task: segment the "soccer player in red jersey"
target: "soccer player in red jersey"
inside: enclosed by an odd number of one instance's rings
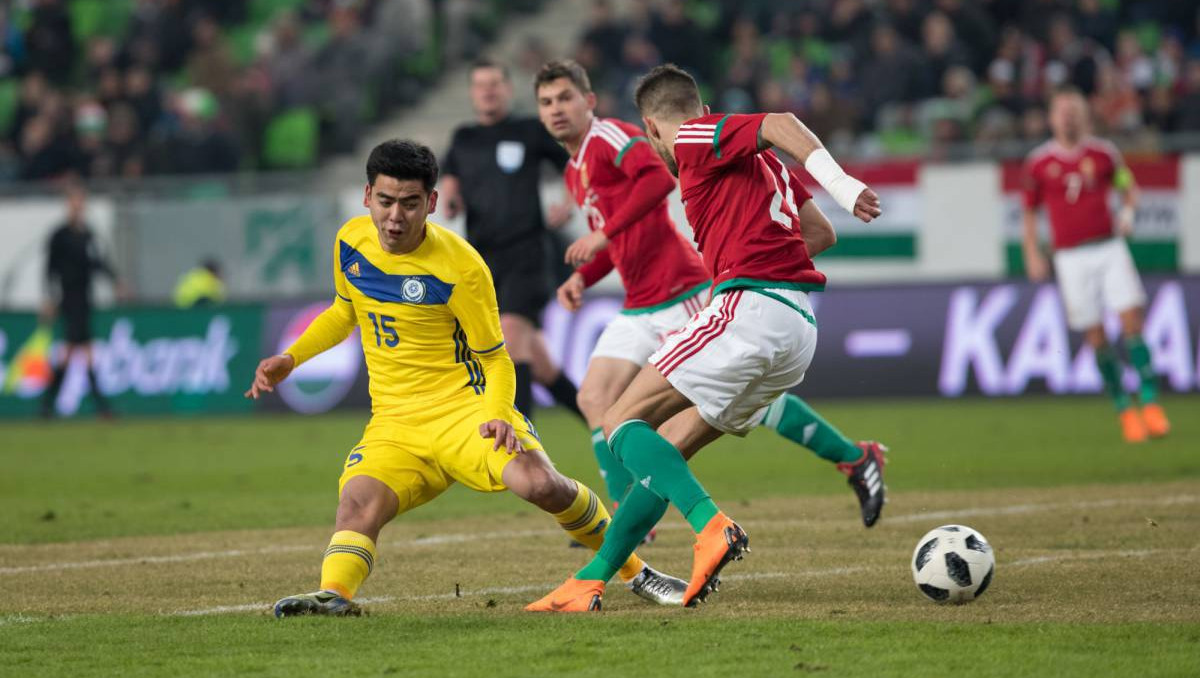
[[[1058,91],[1052,98],[1050,116],[1053,138],[1032,151],[1026,160],[1023,225],[1023,249],[1028,278],[1037,283],[1049,276],[1049,265],[1038,247],[1037,210],[1044,204],[1047,208],[1054,252],[1054,269],[1070,328],[1084,333],[1085,341],[1094,351],[1099,371],[1118,412],[1124,439],[1129,442],[1143,442],[1149,437],[1163,437],[1171,427],[1158,399],[1158,381],[1148,346],[1141,336],[1146,295],[1124,238],[1131,234],[1138,195],[1133,176],[1113,144],[1087,134],[1089,113],[1084,98],[1077,90]],[[1116,349],[1108,342],[1103,325],[1103,313],[1107,308],[1120,316],[1124,345],[1141,381],[1138,396],[1140,411],[1122,385],[1122,367]],[[1109,206],[1109,188],[1117,189],[1122,204],[1115,225]]]
[[[592,445],[612,502],[619,502],[633,483],[633,476],[612,454],[602,429],[603,415],[670,334],[682,328],[705,304],[712,280],[698,253],[676,228],[669,215],[666,198],[675,189],[675,179],[638,127],[619,120],[594,117],[595,99],[586,70],[570,60],[549,62],[541,68],[534,81],[540,119],[547,129],[572,154],[563,174],[569,194],[586,216],[591,230],[568,249],[567,260],[580,268],[557,290],[560,303],[569,310],[578,310],[584,290],[616,268],[626,289],[624,309],[605,329],[598,340],[579,391],[579,404],[593,430]],[[881,473],[883,445],[870,441],[855,444],[795,395],[785,394],[769,408],[763,424],[839,466],[857,493],[865,526],[873,526],[886,498]],[[812,255],[834,243],[833,227],[790,171],[787,177],[799,205],[798,219]]]
[[[743,435],[764,420],[770,405],[802,380],[816,346],[816,322],[807,293],[824,287],[825,277],[812,266],[795,187],[785,166],[769,148],[776,146],[801,162],[842,207],[867,223],[881,214],[877,195],[841,169],[812,133],[792,114],[710,115],[702,104],[695,80],[679,67],[668,65],[654,68],[639,82],[635,97],[652,146],[679,180],[685,210],[705,265],[715,284],[709,304],[663,344],[604,416],[604,429],[613,452],[636,479],[617,511],[598,556],[557,589],[525,609],[536,611],[583,611],[597,608],[620,553],[631,551],[664,514],[669,503],[677,507],[697,535],[691,578],[682,603],[688,607],[706,598],[716,587],[721,568],[747,551],[747,533],[720,510],[692,474],[685,460],[724,433]]]

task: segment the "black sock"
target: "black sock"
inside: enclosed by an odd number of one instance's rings
[[[55,412],[55,404],[67,371],[67,364],[65,363],[54,369],[52,380],[42,398],[41,410],[43,416],[52,416]]]
[[[556,380],[551,384],[547,388],[558,404],[569,410],[586,423],[586,419],[577,404],[577,387],[561,370]]]
[[[87,374],[88,378],[90,395],[95,401],[97,413],[104,415],[111,414],[111,409],[107,400],[99,389],[94,369],[89,366]]]
[[[532,419],[533,415],[532,370],[529,363],[515,363],[516,385],[514,404],[518,411]]]

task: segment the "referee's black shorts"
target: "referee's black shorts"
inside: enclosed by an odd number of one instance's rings
[[[537,327],[541,326],[540,315],[553,295],[553,286],[547,260],[547,246],[542,236],[512,243],[499,248],[480,251],[493,276],[500,314],[516,314],[528,319]]]
[[[69,344],[85,344],[92,341],[91,320],[91,301],[85,297],[67,296],[62,299],[59,308],[64,324],[64,339]]]

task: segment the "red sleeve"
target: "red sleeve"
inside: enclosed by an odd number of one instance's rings
[[[1042,202],[1043,197],[1041,184],[1039,180],[1033,163],[1026,163],[1023,172],[1022,182],[1023,184],[1023,204],[1026,209],[1036,209]]]
[[[639,221],[664,200],[675,188],[675,179],[644,138],[636,137],[630,140],[629,145],[614,159],[614,165],[630,180],[632,187],[630,194],[619,209],[608,219],[603,229],[606,236],[611,239]]]
[[[701,171],[714,169],[759,153],[759,131],[766,113],[749,114],[710,115],[684,123],[680,128],[675,139],[676,159],[681,167],[686,164]]]
[[[603,249],[592,260],[579,267],[577,271],[583,278],[585,287],[590,287],[603,278],[614,269],[614,265],[608,249]]]

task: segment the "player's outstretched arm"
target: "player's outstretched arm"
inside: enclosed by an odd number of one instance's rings
[[[246,397],[257,399],[264,392],[273,392],[273,387],[288,376],[293,369],[318,354],[344,341],[353,329],[356,321],[352,303],[339,297],[335,299],[332,305],[316,317],[290,347],[281,354],[264,359],[257,368],[254,382],[249,390],[245,393]]]
[[[1035,209],[1027,207],[1023,210],[1022,219],[1022,249],[1027,276],[1031,282],[1043,282],[1049,277],[1049,266],[1045,256],[1041,251],[1037,231],[1037,213]]]
[[[869,222],[881,215],[880,201],[877,195],[862,182],[846,173],[823,146],[819,138],[792,113],[773,113],[765,116],[760,129],[760,135],[764,145],[777,147],[803,164],[806,169],[842,208],[864,222]]]
[[[837,240],[836,233],[829,219],[812,200],[806,200],[800,208],[799,213],[800,230],[810,257],[814,257],[835,245]]]
[[[295,367],[295,359],[287,353],[268,357],[262,360],[256,369],[255,376],[250,388],[244,395],[248,398],[257,399],[265,392],[273,392],[275,386],[286,378]]]

